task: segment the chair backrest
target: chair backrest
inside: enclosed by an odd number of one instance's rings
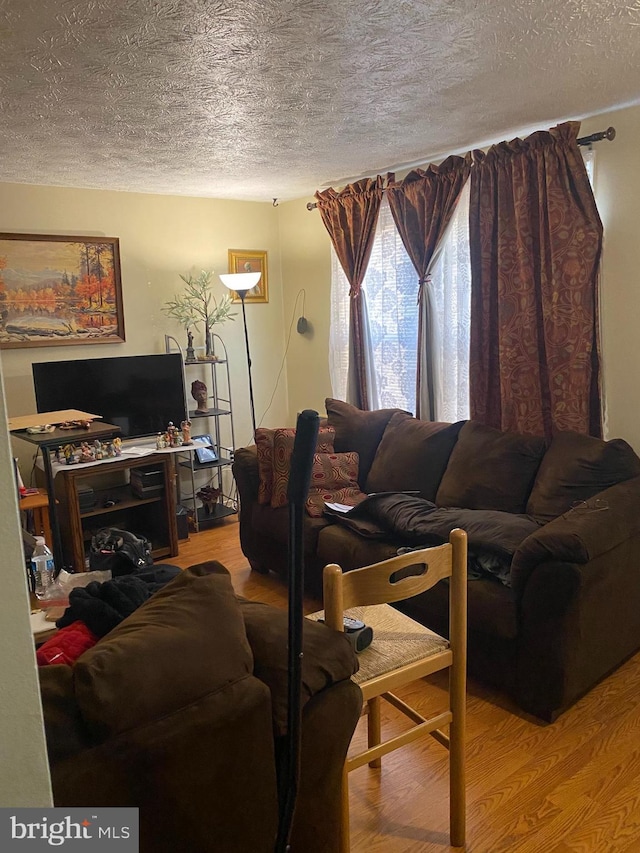
[[[343,631],[343,612],[353,607],[390,603],[412,597],[426,591],[444,578],[451,577],[451,598],[464,606],[466,598],[467,546],[466,532],[457,528],[450,532],[449,543],[442,545],[409,552],[382,562],[344,573],[336,563],[325,566],[323,574],[323,593],[326,624],[336,630]]]

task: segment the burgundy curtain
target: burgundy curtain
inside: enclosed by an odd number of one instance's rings
[[[470,232],[472,283],[470,361],[471,417],[496,428],[550,436],[554,430],[572,430],[597,436],[602,435],[599,352],[598,274],[602,242],[602,226],[577,141],[579,122],[568,122],[555,128],[491,147],[487,154],[475,152],[471,179]]]
[[[418,335],[416,407],[416,416],[432,420],[436,420],[434,384],[440,379],[434,375],[431,347],[434,338],[432,327],[435,319],[427,277],[436,249],[446,230],[471,169],[471,155],[465,157],[450,156],[438,166],[431,164],[426,171],[419,169],[413,170],[399,183],[390,182],[387,188],[387,197],[395,223],[404,245],[418,275],[419,324]]]
[[[363,410],[370,408],[366,374],[364,317],[361,288],[372,250],[383,189],[383,178],[378,176],[359,181],[346,187],[340,193],[331,188],[315,194],[319,212],[331,239],[338,258],[350,284],[350,310],[349,401]]]

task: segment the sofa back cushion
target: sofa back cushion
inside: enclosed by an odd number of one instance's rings
[[[76,698],[84,721],[97,736],[105,737],[132,729],[141,724],[162,718],[227,685],[247,677],[252,673],[253,661],[242,618],[228,572],[218,563],[212,562],[181,573],[74,663],[73,672]]]
[[[469,420],[461,429],[436,495],[437,506],[449,506],[523,513],[539,466],[546,447],[544,438],[511,432],[506,432]]]
[[[365,485],[370,468],[380,441],[387,425],[394,414],[404,410],[398,409],[382,409],[370,411],[363,411],[348,403],[328,397],[325,401],[328,418],[328,424],[335,429],[334,451],[338,453],[353,451],[357,452],[359,456],[359,471],[358,480],[362,489]]]
[[[367,478],[365,491],[369,493],[385,491],[419,491],[421,497],[433,501],[464,421],[453,424],[423,421],[399,411],[391,417],[379,444]]]
[[[525,510],[539,521],[548,522],[568,511],[576,501],[585,501],[602,491],[616,484],[640,475],[640,459],[627,442],[621,439],[604,440],[570,431],[563,431],[555,434],[541,464]]]
[[[275,429],[273,433],[273,462],[271,507],[278,508],[288,504],[288,489],[289,475],[296,431],[295,429]],[[334,431],[332,427],[326,426],[319,428],[316,445],[316,453],[334,453]]]

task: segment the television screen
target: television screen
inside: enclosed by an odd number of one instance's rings
[[[124,437],[141,437],[164,431],[171,420],[177,427],[186,417],[186,402],[182,360],[179,353],[114,357],[38,363],[32,364],[37,411],[44,412],[68,409],[76,409],[100,415],[105,422],[119,426]]]

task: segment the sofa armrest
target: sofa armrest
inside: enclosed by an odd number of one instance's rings
[[[241,503],[249,504],[258,500],[259,484],[259,474],[257,454],[257,449],[255,445],[236,449],[234,455],[234,460],[232,468],[233,473],[238,489]]]
[[[286,732],[288,700],[287,690],[288,680],[288,612],[269,605],[240,598],[239,602],[248,640],[254,656],[254,675],[269,686],[271,691],[274,732],[278,737]],[[303,624],[302,696],[302,707],[316,694],[338,682],[348,679],[358,668],[358,661],[351,645],[345,637],[323,625],[304,619]]]
[[[600,510],[573,510],[544,525],[525,539],[514,555],[511,568],[511,580],[514,591],[521,596],[528,579],[535,567],[540,564],[554,561],[577,564],[585,564],[606,553],[640,532],[640,477],[635,477],[604,490],[589,501],[592,506],[598,499],[608,508]]]

